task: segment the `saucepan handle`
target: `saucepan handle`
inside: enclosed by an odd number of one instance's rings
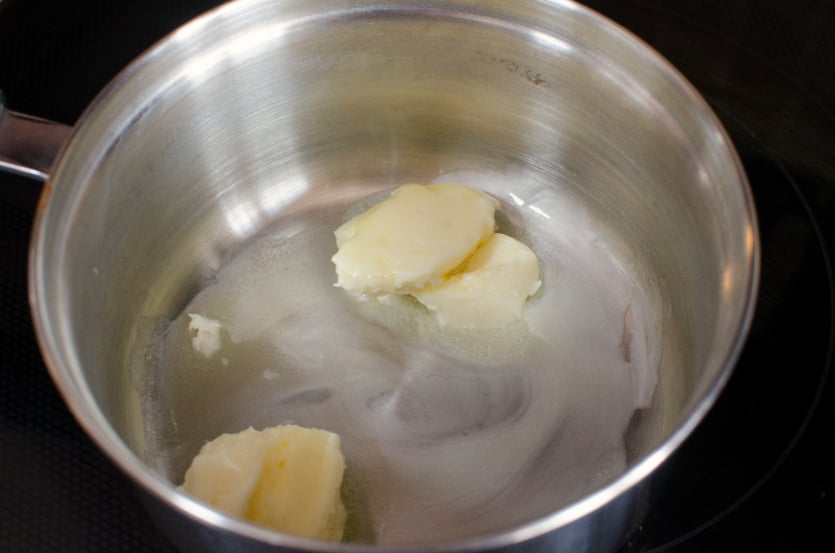
[[[8,171],[43,181],[47,180],[54,161],[72,130],[70,126],[16,112],[6,108],[4,97],[0,89],[0,170]]]

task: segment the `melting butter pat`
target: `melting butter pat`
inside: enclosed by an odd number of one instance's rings
[[[507,235],[496,233],[467,260],[463,268],[437,286],[413,292],[414,296],[431,311],[435,312],[440,322],[451,326],[493,328],[504,326],[520,318],[527,298],[535,294],[541,285],[537,257],[526,245]]]
[[[189,328],[191,339],[193,349],[204,357],[209,358],[219,351],[221,347],[221,331],[222,325],[217,321],[198,314],[188,313],[190,319]]]
[[[332,259],[336,268],[337,286],[357,295],[385,298],[390,295],[412,295],[436,315],[441,324],[460,327],[487,328],[502,327],[520,318],[526,300],[541,286],[537,257],[526,245],[506,235],[495,233],[495,212],[501,206],[495,199],[475,189],[455,184],[419,185],[411,184],[397,188],[389,198],[343,224],[335,232],[338,250]]]
[[[401,294],[437,284],[494,233],[494,213],[500,206],[495,199],[479,191],[467,187],[448,184],[426,185],[409,184],[397,188],[389,198],[350,220],[338,228],[335,233],[339,251],[331,258],[336,267],[337,279],[336,286],[358,295],[378,296],[388,294]]]
[[[225,434],[204,445],[187,471],[181,489],[186,493],[228,514],[292,535],[337,542],[342,539],[346,516],[340,493],[345,464],[338,435],[324,430],[305,428],[293,425],[283,425],[258,431],[251,428],[235,434]]]

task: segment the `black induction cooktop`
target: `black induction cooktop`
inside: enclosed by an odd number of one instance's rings
[[[835,512],[831,495],[835,459],[831,452],[834,396],[832,378],[835,302],[832,260],[835,253],[835,31],[835,2],[806,0],[611,0],[584,2],[636,34],[668,58],[701,92],[728,130],[747,171],[757,206],[762,244],[761,287],[751,333],[732,378],[707,419],[663,467],[652,488],[652,507],[621,553],[672,552],[835,552]],[[173,550],[142,511],[132,487],[82,433],[52,385],[35,344],[26,296],[26,256],[39,184],[0,173],[0,338],[0,551],[52,552],[89,551],[169,552]],[[138,54],[176,27],[221,2],[204,0],[150,0],[126,3],[98,0],[0,0],[0,84],[12,109],[71,124],[106,83]]]

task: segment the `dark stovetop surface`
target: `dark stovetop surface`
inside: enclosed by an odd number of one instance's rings
[[[617,21],[659,50],[701,91],[728,129],[747,170],[757,205],[763,246],[761,291],[751,334],[731,381],[706,420],[665,466],[653,492],[654,506],[624,548],[623,553],[834,551],[832,483],[835,461],[826,446],[832,441],[833,393],[832,376],[834,297],[831,261],[835,252],[835,55],[835,1],[605,0],[585,3]],[[0,360],[0,551],[120,551],[166,553],[172,550],[141,510],[131,486],[82,433],[51,384],[35,343],[26,300],[26,255],[38,186],[21,178],[0,173],[0,333],[4,350]],[[70,124],[118,71],[159,38],[219,1],[190,0],[119,3],[102,0],[0,0],[0,83],[13,109]]]

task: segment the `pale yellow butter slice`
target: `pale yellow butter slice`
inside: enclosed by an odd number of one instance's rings
[[[340,491],[345,466],[338,435],[322,430],[305,428],[293,425],[283,425],[258,431],[251,428],[235,434],[225,434],[203,446],[186,473],[181,489],[188,494],[224,512],[292,535],[339,542],[343,536],[346,514]]]
[[[462,268],[438,286],[413,292],[414,296],[431,311],[435,312],[440,323],[460,327],[495,328],[502,327],[519,319],[526,300],[538,291],[541,284],[538,262],[535,255],[528,246],[507,235],[495,233],[485,244],[478,248]]]
[[[358,295],[405,294],[425,287],[439,284],[445,276],[470,256],[475,249],[492,235],[495,224],[494,215],[500,204],[490,196],[472,188],[453,184],[419,185],[411,184],[398,187],[389,198],[350,220],[338,228],[335,233],[339,251],[331,258],[336,267],[337,279],[336,286]]]

